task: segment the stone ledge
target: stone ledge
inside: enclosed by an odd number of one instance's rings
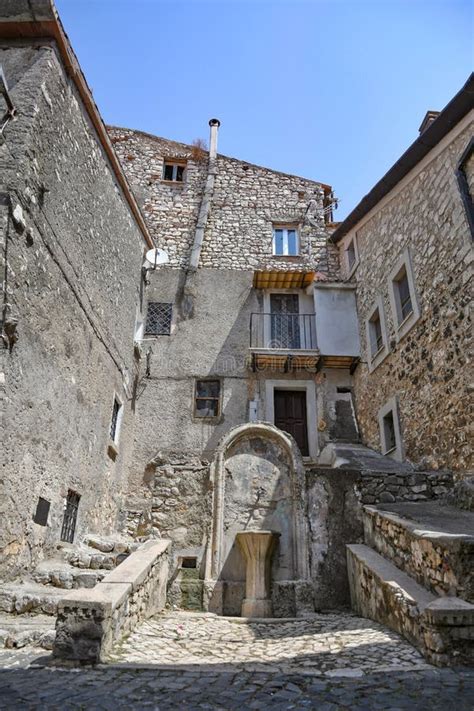
[[[456,597],[436,597],[375,551],[362,544],[347,545],[347,558],[352,606],[358,614],[386,625],[405,636],[409,641],[416,645],[429,661],[439,666],[454,664],[474,664],[474,606]]]
[[[72,591],[61,600],[58,606],[58,615],[56,623],[56,638],[53,650],[54,658],[79,663],[96,663],[104,659],[110,649],[123,635],[131,632],[140,621],[163,609],[166,601],[166,587],[168,576],[168,551],[170,540],[150,541],[133,553],[101,582],[93,588]]]

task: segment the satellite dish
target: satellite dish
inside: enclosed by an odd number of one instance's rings
[[[163,250],[158,248],[150,249],[146,254],[146,261],[144,266],[146,269],[150,268],[155,269],[159,265],[165,264],[169,262],[169,257],[167,253]]]

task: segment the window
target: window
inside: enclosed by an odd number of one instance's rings
[[[151,335],[155,336],[162,335],[170,335],[172,316],[172,303],[149,302],[148,304],[145,331],[145,335]]]
[[[399,461],[403,461],[403,445],[402,441],[397,398],[393,397],[379,410],[379,423],[381,450],[383,455],[387,455]]]
[[[50,502],[39,496],[36,511],[33,517],[33,521],[37,524],[46,527],[50,508]]]
[[[219,416],[220,412],[220,380],[196,380],[195,397],[195,404],[194,413],[195,417],[204,418],[214,418]]]
[[[346,251],[347,255],[347,262],[349,271],[351,271],[354,266],[356,262],[356,255],[354,239],[352,239],[348,246]]]
[[[184,182],[185,164],[174,163],[165,161],[163,168],[163,180],[177,182]]]
[[[275,227],[273,230],[273,256],[299,256],[299,238],[297,230],[294,228]]]
[[[66,542],[73,543],[77,519],[79,500],[80,502],[80,495],[72,490],[69,490],[67,495],[61,534],[61,540]]]
[[[377,354],[383,346],[383,338],[382,329],[379,310],[377,308],[369,321],[370,339],[371,355],[373,356]]]
[[[390,296],[397,340],[400,340],[412,327],[420,316],[420,312],[416,295],[409,251],[407,248],[397,263],[390,276],[389,283]]]
[[[370,372],[382,362],[389,353],[388,341],[382,297],[379,295],[366,321],[367,355],[368,364]]]
[[[395,429],[393,417],[393,411],[391,411],[383,417],[383,425],[385,444],[385,454],[391,451],[396,447]]]
[[[110,428],[110,437],[113,442],[118,443],[120,425],[121,423],[122,405],[118,398],[115,395],[114,400],[112,414]]]

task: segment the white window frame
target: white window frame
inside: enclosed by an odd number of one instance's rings
[[[386,357],[390,351],[386,324],[385,313],[382,296],[378,295],[375,302],[373,304],[365,321],[367,361],[370,374]],[[372,322],[373,316],[378,311],[382,336],[382,346],[375,352],[372,351]]]
[[[272,227],[272,255],[278,257],[297,257],[301,256],[301,245],[299,227],[298,225],[286,225],[274,224]],[[296,254],[288,254],[288,231],[294,231],[296,235],[296,244],[297,250]],[[275,234],[276,230],[281,230],[283,233],[283,253],[281,254],[276,252],[276,243]]]
[[[404,461],[404,449],[400,424],[398,399],[395,395],[379,410],[378,419],[381,451],[383,455],[388,456],[398,461]],[[385,434],[384,418],[389,414],[392,414],[395,438],[395,446],[389,449]]]
[[[319,455],[317,407],[316,390],[314,381],[306,380],[266,380],[265,385],[265,415],[266,421],[274,424],[275,419],[274,408],[274,390],[306,391],[306,409],[309,457],[303,457],[304,460],[315,460]]]
[[[389,277],[388,283],[389,295],[393,318],[395,334],[397,341],[400,341],[411,329],[419,319],[421,314],[418,298],[415,286],[410,250],[406,248],[392,270]],[[397,278],[405,268],[412,307],[412,311],[403,320],[401,317],[399,295],[397,289]]]

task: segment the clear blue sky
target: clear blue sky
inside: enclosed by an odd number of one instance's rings
[[[465,82],[473,66],[473,3],[467,0],[56,0],[58,10],[105,122],[130,127],[188,143],[197,138],[208,139],[208,118],[220,118],[219,151],[251,162],[331,184],[342,203],[334,218],[342,220],[416,137],[425,111],[444,107]]]

